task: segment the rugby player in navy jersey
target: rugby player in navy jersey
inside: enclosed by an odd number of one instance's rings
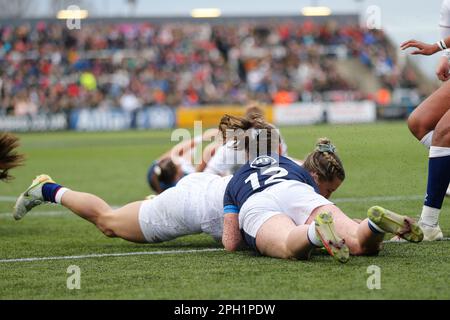
[[[394,233],[409,241],[420,242],[423,237],[422,231],[414,220],[377,206],[370,208],[368,212],[368,218],[358,223],[348,217],[328,199],[341,184],[345,178],[345,171],[334,147],[328,139],[320,139],[314,152],[308,155],[302,166],[279,154],[279,138],[278,131],[263,121],[250,123],[247,119],[225,116],[221,122],[220,129],[224,137],[224,141],[231,140],[235,142],[237,148],[244,148],[249,162],[238,170],[228,184],[224,196],[224,227],[222,241],[226,250],[234,251],[240,248],[244,243],[263,255],[280,258],[308,259],[313,248],[323,247],[340,262],[348,262],[349,254],[365,255],[378,254],[385,232]]]

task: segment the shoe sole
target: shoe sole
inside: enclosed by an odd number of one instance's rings
[[[29,192],[40,184],[44,182],[53,182],[53,181],[49,176],[45,175],[40,175],[46,178],[35,183],[32,183],[18,198],[13,208],[13,216],[16,221],[20,220],[27,214],[29,210],[24,206],[20,206],[20,205],[24,200],[25,197],[27,197]]]
[[[336,234],[334,226],[334,222],[331,214],[327,213],[321,213],[315,218],[316,224],[316,230],[324,246],[328,253],[338,261],[342,263],[348,262],[350,256],[348,247]],[[342,243],[339,247],[332,244]],[[326,236],[327,233],[330,236]]]
[[[387,232],[392,233],[410,242],[418,243],[422,241],[424,237],[423,232],[417,222],[406,216],[403,216],[378,206],[373,206],[368,211],[368,216],[371,221],[377,225],[382,229]],[[406,229],[410,231],[404,232],[401,231]]]

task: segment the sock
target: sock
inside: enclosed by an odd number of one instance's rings
[[[54,183],[47,183],[42,186],[42,192],[44,200],[48,202],[56,203],[60,204],[61,203],[61,199],[64,193],[68,191],[70,189],[65,188],[58,184]]]
[[[309,241],[313,246],[318,247],[323,247],[322,241],[321,241],[316,232],[315,226],[315,222],[313,222],[309,225],[307,235]]]
[[[63,195],[68,191],[70,191],[70,189],[63,187],[61,188],[57,191],[57,192],[55,196],[55,202],[59,204],[61,204],[61,200]]]
[[[424,205],[432,208],[441,209],[450,178],[450,147],[441,147],[431,146],[429,156],[428,178],[427,189],[427,193]]]
[[[370,229],[373,233],[380,234],[380,233],[384,233],[386,232],[377,225],[369,219],[368,221],[368,225]]]
[[[424,145],[427,149],[430,149],[432,143],[432,139],[434,132],[434,130],[429,132],[420,140],[420,143]]]
[[[423,206],[422,213],[421,212],[420,222],[421,222],[426,225],[432,227],[436,227],[438,224],[440,209],[432,208],[427,206]]]

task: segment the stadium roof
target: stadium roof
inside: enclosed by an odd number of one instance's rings
[[[83,20],[83,23],[96,23],[100,22],[117,23],[130,23],[149,22],[157,24],[159,23],[182,22],[208,23],[219,24],[241,22],[280,22],[288,20],[299,22],[310,20],[320,22],[332,20],[339,22],[352,23],[358,23],[360,17],[356,14],[336,14],[329,16],[314,16],[314,17],[298,15],[260,16],[223,16],[216,18],[198,18],[174,16],[158,17],[153,16],[143,17],[108,17],[102,18],[94,17]],[[16,19],[9,18],[5,19],[0,19],[0,25],[17,25],[25,23],[29,23],[33,24],[39,22],[47,22],[47,23],[61,21],[54,18],[26,18]]]

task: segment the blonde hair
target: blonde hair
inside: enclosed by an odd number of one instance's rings
[[[320,138],[317,143],[314,151],[307,156],[302,166],[310,172],[317,174],[320,181],[333,181],[335,177],[342,181],[345,179],[345,171],[342,162],[336,153],[336,149],[335,147],[328,138]]]

